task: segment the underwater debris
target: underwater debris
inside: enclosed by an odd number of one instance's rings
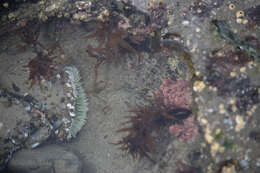
[[[86,96],[85,92],[80,81],[81,79],[79,72],[77,68],[72,66],[70,66],[65,68],[65,71],[68,75],[69,81],[71,85],[74,98],[75,99],[73,105],[75,108],[75,117],[72,117],[72,121],[70,127],[69,136],[68,134],[68,139],[72,138],[70,137],[75,137],[85,124],[86,122],[86,114],[88,110],[88,100]]]
[[[258,50],[257,51],[257,47],[249,42],[240,39],[237,34],[236,34],[231,30],[229,25],[225,22],[227,21],[219,20],[212,20],[212,23],[215,27],[218,33],[222,38],[226,40],[233,45],[235,49],[242,52],[246,55],[253,58],[256,63],[257,61],[257,64],[260,60],[260,54]]]

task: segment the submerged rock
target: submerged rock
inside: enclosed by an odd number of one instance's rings
[[[12,172],[27,173],[80,173],[81,171],[82,164],[80,160],[77,155],[60,147],[56,146],[45,146],[47,147],[43,147],[36,150],[22,150],[14,155],[14,158],[9,162],[8,167],[8,171]]]

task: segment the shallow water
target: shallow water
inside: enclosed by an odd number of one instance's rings
[[[106,25],[96,21],[87,23],[60,18],[54,18],[42,23],[28,23],[27,27],[0,35],[3,41],[0,45],[0,90],[1,99],[0,110],[0,139],[10,137],[7,141],[1,140],[1,154],[8,162],[2,172],[72,172],[111,173],[180,172],[184,171],[211,172],[222,172],[227,169],[239,172],[256,172],[260,170],[260,164],[258,115],[259,109],[259,64],[254,63],[249,59],[239,63],[224,58],[234,58],[229,53],[232,49],[231,44],[212,33],[210,21],[217,18],[229,21],[230,26],[242,40],[247,35],[259,36],[259,27],[249,30],[245,25],[236,23],[236,12],[255,5],[258,1],[234,2],[237,8],[233,11],[229,9],[230,2],[225,1],[217,8],[209,2],[204,6],[209,8],[208,15],[195,15],[190,1],[184,2],[165,2],[168,9],[167,22],[172,21],[166,26],[162,23],[163,29],[148,29],[144,31],[139,22],[144,20],[144,16],[150,16],[150,20],[144,26],[148,28],[149,24],[159,22],[152,19],[149,10],[141,13],[138,10],[147,9],[140,1],[133,1],[134,5],[139,4],[136,13],[129,16],[131,27],[122,29],[115,23],[118,19]],[[71,125],[78,114],[74,108],[77,94],[73,93],[73,85],[64,69],[69,66],[76,67],[81,78],[80,82],[75,82],[86,94],[87,105],[86,122],[75,138],[70,138]],[[130,133],[130,139],[135,139],[136,132],[146,132],[139,140],[147,143],[146,147],[152,146],[146,136],[152,136],[154,152],[150,152],[147,148],[140,151],[147,151],[142,159],[133,159],[131,155],[134,151],[126,152],[119,149],[120,145],[115,145]],[[27,67],[31,60],[44,55],[52,60],[51,64],[55,67],[48,77],[45,72],[44,60],[38,63],[40,78],[35,77],[35,84],[31,87],[30,73],[35,74]],[[141,115],[142,122],[128,123],[133,126],[139,123],[142,129],[118,133],[117,131],[127,126],[127,116]],[[39,35],[36,41],[30,34]],[[211,54],[219,49],[215,56]],[[136,155],[143,155],[139,150]],[[138,139],[134,144],[140,144]],[[90,45],[94,49],[90,52]],[[41,66],[44,70],[40,71]]]

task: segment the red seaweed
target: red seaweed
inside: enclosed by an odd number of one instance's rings
[[[120,149],[129,152],[134,159],[146,157],[153,162],[152,155],[156,152],[155,147],[156,143],[155,140],[160,134],[161,129],[165,128],[169,128],[172,124],[180,124],[182,127],[183,122],[190,118],[192,113],[189,109],[189,106],[185,104],[191,102],[185,99],[189,98],[185,85],[180,80],[178,82],[174,82],[169,79],[161,85],[161,92],[155,92],[153,99],[145,99],[148,103],[145,105],[137,105],[136,108],[132,107],[127,101],[126,103],[129,108],[129,112],[133,114],[130,116],[126,116],[127,120],[121,125],[125,126],[116,132],[128,132],[128,135],[124,137],[119,141],[114,144],[120,145]],[[173,88],[178,90],[170,92],[170,86],[168,86],[169,83],[173,85],[172,89]],[[180,85],[184,85],[181,89]],[[192,136],[196,136],[195,134]]]
[[[35,57],[31,60],[30,61],[26,67],[28,67],[30,71],[29,78],[32,82],[31,83],[30,88],[37,82],[40,86],[42,78],[46,80],[50,80],[51,76],[52,77],[56,70],[56,64],[53,60],[57,57],[41,54],[43,53],[38,53],[36,57]]]

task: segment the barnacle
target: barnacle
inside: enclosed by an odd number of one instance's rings
[[[134,114],[130,116],[127,116],[127,120],[121,125],[129,125],[120,129],[116,132],[128,132],[128,135],[124,137],[119,141],[114,144],[120,145],[120,149],[129,153],[134,159],[141,158],[145,157],[154,162],[151,156],[155,151],[155,147],[156,143],[155,142],[156,136],[152,135],[154,131],[156,135],[159,135],[159,130],[169,125],[174,123],[178,123],[187,118],[191,113],[191,111],[183,108],[179,108],[173,109],[167,107],[164,103],[162,97],[154,95],[154,100],[148,100],[148,104],[143,106],[138,105],[134,109],[129,103],[125,102],[129,108],[129,112]]]

